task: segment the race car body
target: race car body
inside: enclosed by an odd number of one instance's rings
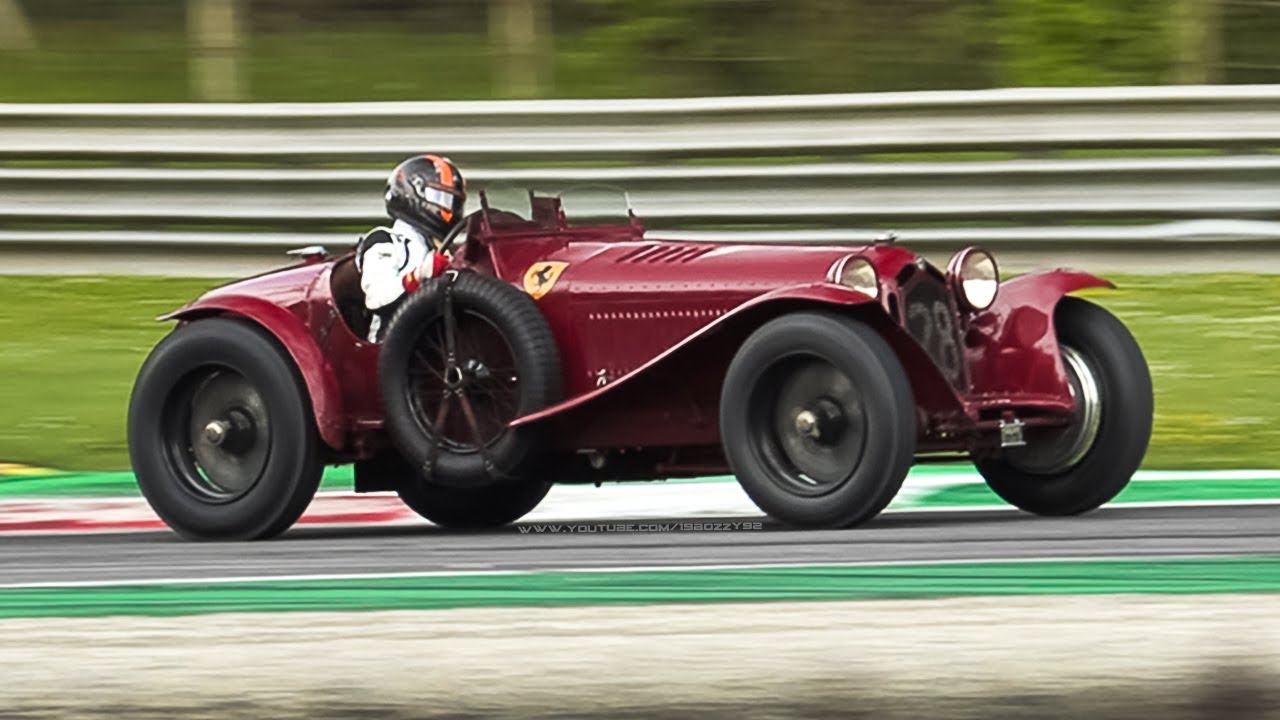
[[[999,495],[1032,513],[1069,514],[1095,508],[1121,490],[1145,453],[1151,419],[1151,382],[1137,344],[1113,315],[1069,293],[1111,284],[1087,273],[1059,270],[1000,280],[994,257],[980,248],[965,249],[940,269],[891,238],[858,245],[727,244],[650,238],[636,217],[617,223],[572,223],[558,198],[531,195],[524,214],[482,205],[446,243],[453,256],[448,271],[401,302],[380,344],[365,341],[369,323],[352,257],[306,252],[303,264],[219,288],[170,315],[181,326],[157,348],[140,374],[131,409],[130,439],[140,483],[158,511],[178,532],[197,537],[266,537],[292,525],[324,463],[356,463],[358,491],[394,490],[427,518],[448,526],[484,527],[513,521],[537,504],[551,483],[654,479],[734,473],[762,510],[782,521],[803,526],[852,526],[872,518],[890,501],[913,462],[971,457]],[[185,344],[214,354],[204,361],[179,354]],[[218,360],[234,344],[245,357]]]

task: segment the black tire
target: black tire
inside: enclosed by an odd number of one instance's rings
[[[158,516],[179,535],[192,540],[248,540],[275,537],[294,525],[314,496],[323,474],[322,450],[304,383],[291,359],[271,335],[247,321],[213,317],[182,325],[160,342],[144,362],[133,389],[128,414],[128,442],[131,460],[142,493]]]
[[[1078,298],[1065,297],[1055,310],[1055,327],[1077,398],[1088,398],[1091,392],[1084,383],[1092,383],[1100,400],[1091,414],[1088,401],[1080,402],[1076,421],[1070,428],[1027,430],[1027,447],[1007,450],[1002,456],[977,460],[975,464],[992,490],[1004,500],[1025,511],[1044,516],[1066,516],[1088,512],[1110,501],[1125,488],[1145,455],[1152,432],[1153,412],[1153,389],[1149,371],[1137,341],[1116,317],[1096,304]],[[1081,378],[1075,368],[1082,358],[1091,377]]]
[[[426,519],[445,528],[456,529],[486,529],[500,527],[516,521],[534,509],[550,491],[551,483],[527,480],[516,483],[491,485],[478,488],[458,488],[422,483],[406,485],[399,490],[399,496],[406,505]]]
[[[748,496],[769,516],[794,526],[838,528],[859,525],[878,515],[896,495],[912,464],[916,443],[915,409],[911,385],[897,357],[879,334],[856,320],[831,313],[805,312],[783,316],[762,326],[747,339],[731,363],[724,380],[720,416],[722,438],[728,462]],[[818,422],[810,438],[799,429],[802,414],[810,411]]]
[[[512,429],[505,425],[517,417],[542,409],[561,399],[562,383],[559,356],[552,331],[531,297],[497,278],[464,271],[436,278],[404,301],[389,323],[379,357],[380,387],[388,431],[401,455],[426,481],[454,487],[474,487],[520,480],[539,467],[547,443],[544,428],[535,425]],[[455,364],[449,369],[447,356],[449,306],[455,323]],[[445,377],[456,379],[456,386],[446,385]]]

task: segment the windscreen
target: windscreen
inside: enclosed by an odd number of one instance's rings
[[[553,207],[558,203],[569,225],[598,224],[627,225],[630,221],[630,205],[627,193],[620,188],[597,185],[574,185],[557,188],[532,188],[499,184],[484,188],[490,222],[497,226],[531,223],[539,227],[554,228],[559,226],[560,220]],[[468,198],[468,213],[479,208],[480,202]]]

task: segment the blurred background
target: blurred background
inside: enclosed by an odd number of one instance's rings
[[[576,0],[0,0],[0,100],[11,102],[190,101],[302,101],[533,98],[654,97],[961,89],[1008,86],[1274,82],[1280,75],[1280,5],[1266,0]]]
[[[1278,717],[1280,665],[1275,509],[1280,501],[1280,10],[1280,0],[0,0],[0,543],[0,705],[24,717],[264,717],[385,717],[654,717],[697,708],[701,717]],[[507,531],[454,535],[420,524],[354,529],[322,514],[284,543],[189,545],[131,532],[162,527],[138,494],[125,443],[125,412],[139,365],[172,326],[154,318],[233,278],[288,264],[284,250],[317,243],[341,251],[382,218],[382,182],[397,160],[426,150],[451,155],[474,187],[529,184],[550,191],[587,180],[625,189],[652,234],[715,240],[860,243],[887,230],[938,263],[968,243],[995,249],[1005,274],[1068,265],[1113,279],[1118,289],[1084,293],[1119,315],[1140,342],[1156,383],[1155,431],[1140,477],[1108,509],[1085,518],[1042,520],[1004,508],[968,466],[916,469],[902,494],[907,510],[850,533],[586,534],[549,543]],[[687,517],[700,501],[714,513],[752,513],[730,479],[551,491],[549,517],[606,520],[642,509]],[[319,505],[407,514],[396,497],[350,497],[350,472],[328,473]],[[703,574],[714,559],[814,566]],[[369,578],[388,569],[440,571],[425,579]],[[348,609],[362,614],[270,616],[267,612]],[[260,573],[271,582],[201,584]],[[430,101],[517,101],[437,107]],[[494,567],[522,568],[511,579],[487,574]]]

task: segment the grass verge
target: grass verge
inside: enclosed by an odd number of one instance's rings
[[[220,283],[201,279],[0,276],[0,455],[0,460],[69,469],[127,470],[124,423],[129,394],[137,370],[150,349],[170,328],[154,318]],[[1280,468],[1280,367],[1273,361],[1280,340],[1280,276],[1227,274],[1219,275],[1113,276],[1120,289],[1083,293],[1116,313],[1130,328],[1143,346],[1155,380],[1157,425],[1145,468]]]

